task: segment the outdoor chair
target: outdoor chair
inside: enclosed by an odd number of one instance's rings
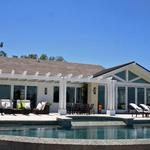
[[[81,104],[80,111],[80,113],[85,114],[83,113],[87,114],[90,114],[90,108],[89,104]]]
[[[140,106],[144,111],[144,115],[145,113],[146,117],[148,117],[150,113],[150,107],[149,106],[144,104],[140,104]]]
[[[30,104],[30,100],[17,100],[16,107],[17,108],[13,108],[12,113],[15,114],[21,114],[28,115],[31,111]]]
[[[1,99],[0,102],[0,107],[1,113],[10,114],[14,113],[13,112],[13,101],[9,99]]]
[[[37,114],[49,114],[49,110],[50,104],[49,106],[48,102],[42,101],[43,102],[39,102],[36,108],[32,110],[32,113]]]
[[[67,103],[66,107],[67,111],[68,114],[72,114],[73,112],[73,107],[72,103]]]
[[[133,113],[134,115],[135,113],[137,118],[137,114],[142,114],[143,118],[144,116],[144,110],[140,107],[133,103],[130,103],[129,106],[129,110],[132,114],[133,117]]]

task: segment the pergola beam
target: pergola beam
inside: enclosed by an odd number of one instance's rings
[[[62,73],[59,73],[55,75],[51,75],[51,73],[49,72],[44,75],[39,75],[39,72],[37,72],[33,75],[31,75],[27,74],[27,71],[25,71],[21,74],[16,74],[14,69],[13,71],[12,69],[11,73],[2,73],[2,70],[0,70],[0,79],[5,79],[20,80],[37,81],[54,81],[58,82],[62,80],[65,80],[67,82],[72,82],[85,83],[83,82],[91,83],[91,82],[95,83],[99,83],[99,81],[105,80],[103,79],[97,78],[93,78],[93,76],[88,76],[86,77],[82,75],[83,74],[77,76],[73,76],[73,74],[69,74],[64,76],[62,76]]]

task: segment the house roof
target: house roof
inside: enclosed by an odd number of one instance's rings
[[[129,65],[135,63],[133,60],[132,62],[131,62],[124,64],[120,65],[110,68],[102,70],[93,75],[93,77],[97,77],[103,75],[112,71],[114,71],[121,68]],[[143,68],[145,69],[146,68],[142,67]],[[138,65],[141,67],[139,64]],[[148,69],[146,69],[146,70],[147,70]]]
[[[2,73],[11,73],[13,69],[15,72],[15,74],[21,74],[25,71],[27,71],[27,74],[32,75],[33,75],[37,72],[39,72],[39,75],[44,75],[49,72],[53,75],[60,73],[63,75],[71,74],[75,75],[79,75],[82,74],[83,76],[87,76],[95,74],[100,71],[104,69],[103,67],[99,65],[83,64],[66,62],[54,61],[44,61],[40,60],[40,61],[32,59],[18,58],[12,58],[4,57],[0,57],[0,68],[2,71]]]
[[[93,75],[93,78],[103,75],[116,70],[129,65],[134,64],[135,64],[142,69],[149,73],[150,73],[150,70],[147,69],[134,61],[127,63],[113,67],[106,69],[104,69],[100,71]]]

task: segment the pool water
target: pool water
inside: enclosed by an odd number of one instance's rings
[[[33,126],[26,125],[22,126],[17,126],[9,127],[11,126],[0,127],[0,135],[9,135],[33,137],[48,138],[56,138],[75,139],[139,139],[150,138],[150,125],[145,126],[138,125],[133,127],[121,126],[108,126],[102,127],[104,126],[94,127],[73,127],[73,128],[69,130],[61,129],[57,126]]]

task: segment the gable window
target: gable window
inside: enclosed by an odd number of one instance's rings
[[[150,83],[145,80],[141,78],[139,79],[134,81],[134,83]]]
[[[54,86],[53,98],[53,102],[56,103],[60,102],[59,101],[59,87],[58,86]]]
[[[128,73],[128,79],[129,81],[138,77],[137,75],[130,71]]]
[[[124,80],[126,80],[126,71],[124,71],[114,74]]]

